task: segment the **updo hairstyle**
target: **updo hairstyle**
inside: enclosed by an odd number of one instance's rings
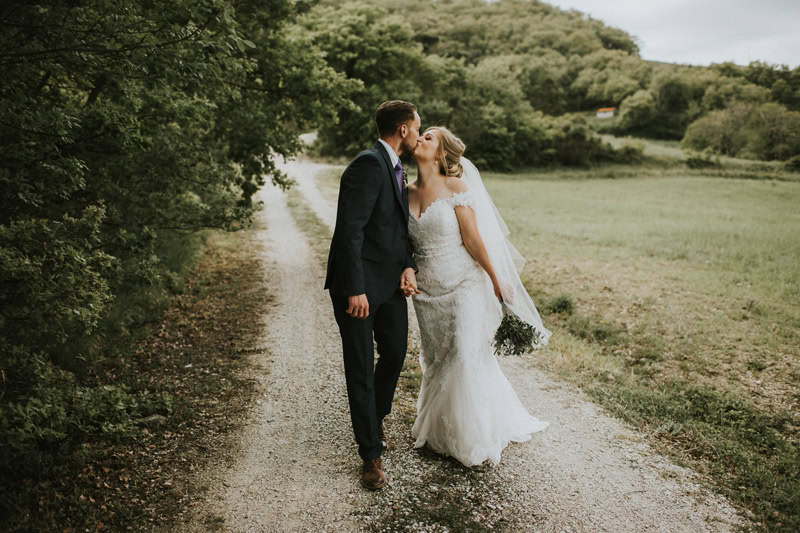
[[[439,144],[436,155],[440,172],[447,177],[455,177],[460,178],[463,172],[460,160],[465,150],[465,144],[454,134],[448,129],[442,126],[430,127],[427,131],[435,130],[438,134]]]

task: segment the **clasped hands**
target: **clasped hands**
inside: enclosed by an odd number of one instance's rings
[[[366,319],[369,315],[369,303],[366,294],[348,296],[348,306],[346,313],[353,318]],[[421,294],[418,289],[413,268],[406,268],[401,275],[400,282],[400,289],[406,298],[414,294]]]
[[[405,297],[408,297],[414,294],[421,294],[417,287],[416,277],[413,268],[405,268],[401,275],[400,284],[400,289]]]

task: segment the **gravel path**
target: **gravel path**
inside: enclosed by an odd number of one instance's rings
[[[266,361],[257,361],[270,372],[263,377],[264,395],[253,411],[233,467],[218,474],[222,481],[209,495],[206,506],[186,531],[206,531],[213,516],[220,530],[240,532],[351,531],[478,531],[489,530],[545,532],[733,532],[740,519],[725,500],[698,485],[695,475],[652,451],[643,437],[607,415],[573,387],[550,379],[534,367],[535,358],[503,358],[500,364],[531,414],[552,423],[529,442],[507,447],[499,467],[484,466],[471,469],[427,451],[413,449],[410,432],[414,414],[414,392],[401,382],[393,413],[386,419],[391,446],[383,461],[391,485],[376,493],[367,493],[358,485],[360,466],[349,421],[338,333],[326,293],[322,289],[323,274],[306,240],[290,216],[283,194],[270,186],[263,193],[268,282],[277,304],[270,310],[265,342],[271,349]],[[317,190],[313,175],[321,166],[308,162],[291,162],[284,167],[325,223],[333,224],[334,209]],[[420,340],[413,315],[409,357],[417,357]]]
[[[301,193],[320,219],[327,225],[329,230],[333,233],[336,217],[336,205],[328,201],[322,194],[313,179],[309,179],[304,176],[314,176],[321,172],[338,167],[306,160],[293,160],[285,163],[280,166],[281,170],[298,181],[296,187]]]
[[[249,423],[243,432],[233,467],[210,483],[215,486],[205,506],[185,531],[208,531],[214,523],[222,530],[247,532],[358,531],[353,514],[357,508],[353,500],[361,494],[357,484],[360,465],[352,460],[350,423],[341,366],[340,344],[333,334],[336,330],[327,293],[322,290],[322,273],[307,241],[291,217],[284,193],[268,185],[260,194],[267,208],[259,215],[267,229],[264,233],[268,285],[277,305],[270,309],[265,343],[270,352],[256,365],[268,370],[261,380],[263,395],[251,413]]]

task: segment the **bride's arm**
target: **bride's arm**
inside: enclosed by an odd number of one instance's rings
[[[463,242],[466,248],[471,255],[487,273],[491,279],[496,297],[502,302],[500,285],[485,247],[478,230],[475,214],[471,207],[463,205],[455,206],[455,211],[459,224]]]

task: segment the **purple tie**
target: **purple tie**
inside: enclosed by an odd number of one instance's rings
[[[394,168],[399,189],[402,193],[403,188],[402,185],[403,178],[402,174],[403,168],[401,163],[398,159],[398,161]]]

